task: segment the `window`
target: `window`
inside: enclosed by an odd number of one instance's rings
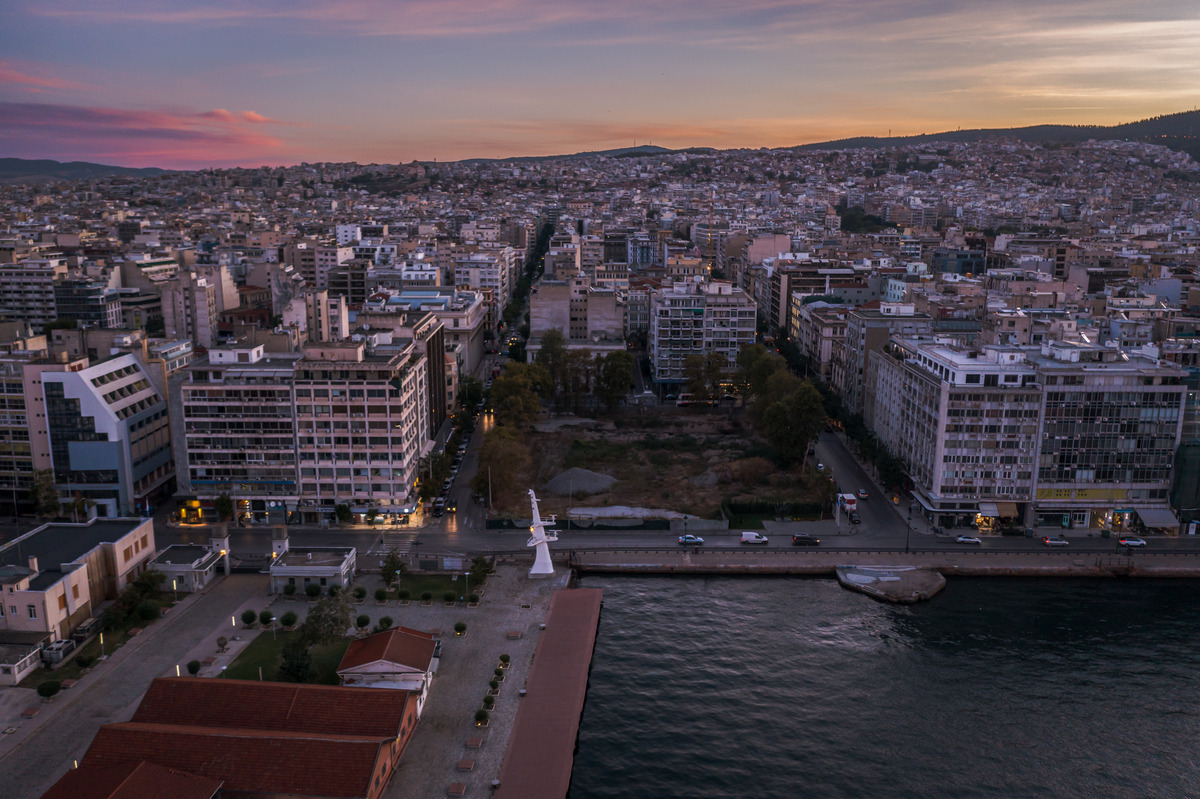
[[[79,585],[73,585],[72,588],[73,598],[78,599],[80,598]]]
[[[58,606],[59,610],[66,610],[67,606],[67,602],[65,594],[58,596]]]
[[[37,609],[35,605],[27,605],[27,611],[29,619],[37,619]]]

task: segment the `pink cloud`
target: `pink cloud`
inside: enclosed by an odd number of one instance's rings
[[[30,74],[28,66],[20,66],[9,60],[2,60],[0,64],[0,85],[8,84],[13,85],[25,90],[39,93],[47,89],[76,89],[83,88],[83,84],[73,81],[52,77],[45,77],[34,74]]]
[[[153,166],[182,169],[251,163],[281,163],[293,158],[290,145],[278,138],[247,128],[243,118],[224,109],[198,113],[163,110],[138,110],[47,104],[0,102],[0,150],[13,157],[95,160],[132,166]]]
[[[256,124],[286,124],[262,115],[252,110],[241,111],[241,118],[248,122]]]

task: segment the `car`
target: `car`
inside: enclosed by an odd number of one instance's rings
[[[820,543],[820,539],[808,534],[796,534],[792,536],[792,544],[795,546],[818,546]]]
[[[966,535],[958,535],[955,540],[957,543],[964,544],[972,544],[979,545],[983,542],[978,537]]]
[[[742,532],[740,540],[742,544],[757,544],[768,545],[768,537],[756,532]]]
[[[451,513],[456,513],[457,509],[457,502],[451,499],[448,499],[445,504],[445,510]]]
[[[1060,538],[1043,537],[1042,541],[1045,546],[1052,547],[1064,547],[1069,545],[1068,539]]]
[[[1146,543],[1144,539],[1136,537],[1124,537],[1119,540],[1120,545],[1128,547],[1145,547]]]
[[[825,467],[823,463],[818,462],[817,467],[816,467],[819,472],[823,472],[825,469]]]
[[[682,545],[700,545],[704,544],[704,539],[698,536],[690,534],[679,536],[678,543]]]
[[[869,496],[868,492],[864,489],[860,488],[857,492],[857,498],[863,500],[868,500]]]
[[[857,511],[850,511],[848,516],[850,523],[855,524],[861,524],[861,518]]]

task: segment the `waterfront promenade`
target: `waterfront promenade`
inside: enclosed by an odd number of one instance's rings
[[[569,553],[571,567],[581,573],[694,574],[794,574],[833,575],[838,566],[915,567],[935,570],[946,576],[1104,577],[1120,576],[1164,578],[1175,577],[1200,578],[1200,554],[1178,553],[1148,553],[1116,554],[1087,551],[1066,552],[1055,549],[1031,552],[971,550],[902,552],[861,550],[824,551],[811,549],[797,550],[706,549],[689,547],[676,549],[574,550]]]
[[[498,799],[562,799],[568,793],[580,718],[582,713],[601,607],[602,590],[594,589],[569,589],[555,592],[544,630],[538,643],[526,685],[527,692],[519,707],[500,772],[500,783],[495,795]]]

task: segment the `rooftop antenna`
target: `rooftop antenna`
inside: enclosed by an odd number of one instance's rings
[[[546,531],[546,526],[555,522],[555,516],[551,515],[548,519],[544,520],[540,517],[538,499],[532,488],[528,493],[531,500],[532,510],[532,519],[530,527],[531,535],[525,546],[536,548],[535,563],[528,573],[531,578],[554,576],[554,569],[549,552],[548,543],[559,540],[556,533]]]

